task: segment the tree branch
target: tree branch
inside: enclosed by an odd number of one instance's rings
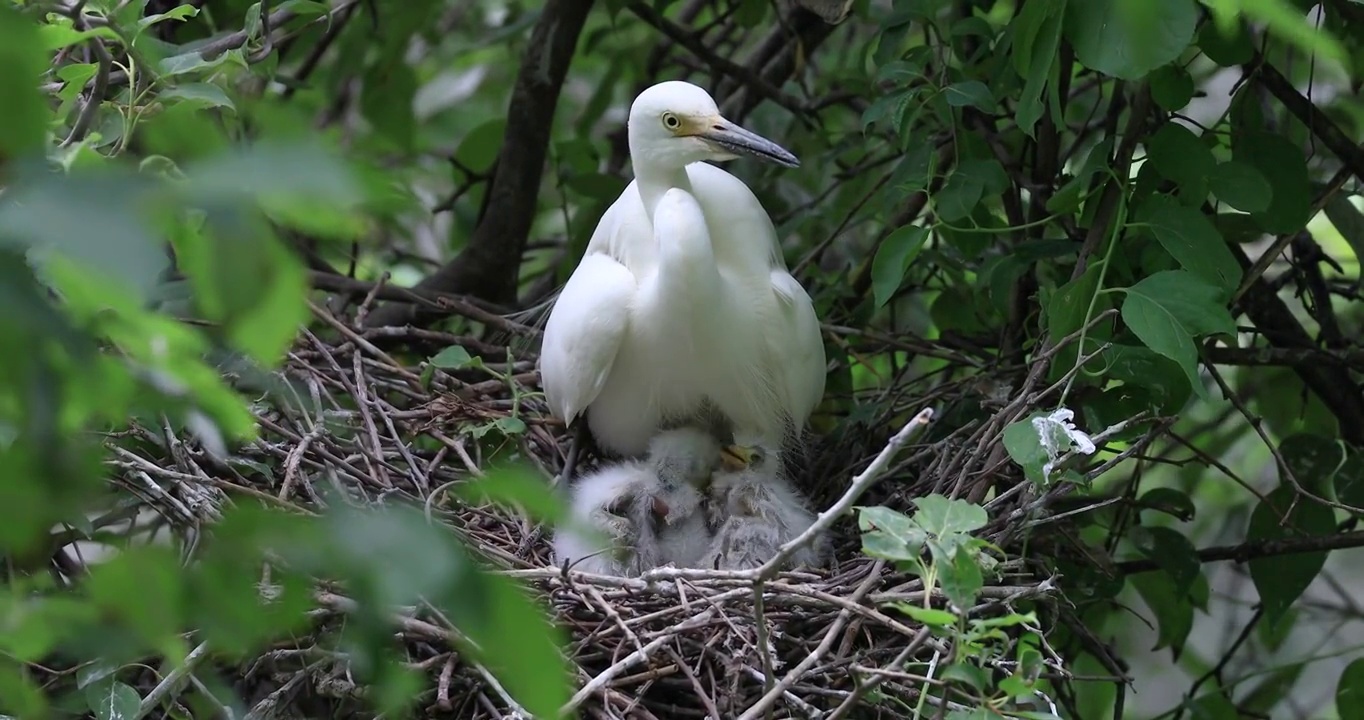
[[[1293,365],[1295,372],[1337,419],[1343,439],[1357,447],[1364,447],[1364,402],[1348,370],[1333,363],[1304,363]],[[1271,345],[1284,350],[1319,350],[1311,337],[1277,293],[1262,277],[1255,279],[1241,301],[1241,308]],[[1248,271],[1252,264],[1241,246],[1233,244],[1227,244],[1244,271]]]
[[[703,61],[714,70],[732,77],[799,116],[804,114],[802,101],[782,91],[753,69],[736,63],[718,55],[706,47],[698,38],[664,17],[649,5],[637,0],[633,0],[625,5],[628,10]]]
[[[1364,547],[1364,530],[1321,536],[1289,538],[1246,543],[1230,546],[1220,546],[1197,551],[1196,555],[1201,563],[1231,560],[1240,563],[1260,558]],[[1115,565],[1124,576],[1161,569],[1155,560],[1144,558],[1120,562]]]
[[[1251,61],[1242,68],[1250,74],[1292,114],[1310,130],[1360,181],[1364,183],[1364,149],[1354,142],[1324,113],[1298,91],[1291,82],[1257,52]]]
[[[508,109],[505,136],[497,162],[498,171],[488,191],[488,207],[467,246],[456,257],[417,284],[416,290],[469,294],[496,302],[513,302],[522,254],[534,217],[557,100],[593,0],[548,0],[531,34],[516,79]],[[408,324],[416,320],[418,313],[412,305],[384,305],[369,316],[369,326]]]

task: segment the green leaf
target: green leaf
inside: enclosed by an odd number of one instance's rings
[[[1065,32],[1075,50],[1077,59],[1086,67],[1125,80],[1139,80],[1152,70],[1176,60],[1193,38],[1199,12],[1194,0],[1085,0],[1068,3]]]
[[[1333,486],[1334,477],[1346,460],[1345,448],[1336,440],[1319,435],[1300,433],[1284,438],[1279,445],[1279,453],[1295,477],[1308,491],[1318,494]]]
[[[1338,502],[1356,508],[1364,508],[1364,453],[1354,452],[1349,457],[1336,473],[1334,479],[1334,488]]]
[[[164,58],[156,65],[162,78],[167,78],[212,69],[228,63],[244,66],[246,65],[241,49],[224,52],[210,59],[206,59],[199,50],[192,50],[185,53]]]
[[[506,120],[500,117],[485,122],[471,129],[461,141],[454,154],[455,161],[473,173],[487,173],[496,161],[505,135]]]
[[[464,347],[457,345],[452,345],[430,358],[429,362],[436,367],[444,369],[461,369],[478,364],[478,359],[473,357]]]
[[[525,591],[509,578],[491,573],[478,573],[479,583],[465,582],[447,592],[439,603],[459,630],[479,646],[475,654],[506,688],[511,695],[535,717],[548,718],[559,717],[559,709],[570,699],[569,673],[562,656],[566,645],[563,631],[549,621],[541,607]]]
[[[458,486],[457,494],[466,500],[476,504],[492,502],[505,505],[515,505],[525,510],[533,520],[555,524],[565,517],[566,510],[562,501],[538,474],[522,466],[513,466],[489,471],[485,476]]]
[[[1207,391],[1198,375],[1197,367],[1198,353],[1193,338],[1213,334],[1235,334],[1235,324],[1221,299],[1226,294],[1186,270],[1157,272],[1128,289],[1120,312],[1124,321],[1136,336],[1150,349],[1176,362],[1185,372],[1194,391],[1206,399]]]
[[[168,20],[179,20],[184,21],[199,14],[199,9],[191,5],[181,5],[167,12],[152,15],[144,18],[138,22],[138,29],[142,30],[155,24]]]
[[[1250,213],[1262,212],[1269,208],[1273,195],[1273,189],[1269,181],[1253,166],[1237,160],[1230,160],[1214,167],[1209,177],[1210,188],[1219,199],[1239,210]]]
[[[1244,22],[1237,20],[1230,32],[1225,32],[1223,28],[1219,27],[1220,23],[1210,22],[1204,24],[1198,35],[1198,46],[1207,57],[1222,67],[1236,67],[1250,62],[1254,55],[1254,48]]]
[[[145,647],[152,647],[175,636],[181,629],[184,597],[183,584],[179,576],[180,567],[177,555],[167,547],[147,546],[126,549],[113,559],[92,568],[88,584],[91,599],[100,606],[107,617],[117,618],[128,625]]]
[[[415,150],[415,141],[418,136],[413,100],[418,88],[418,82],[414,69],[406,63],[389,61],[372,64],[364,77],[360,108],[363,115],[373,126],[378,135],[383,137],[401,151],[410,153]]]
[[[38,26],[38,30],[45,50],[52,51],[59,50],[85,41],[95,37],[119,42],[120,37],[111,27],[101,26],[84,30],[78,30],[68,22],[60,24],[52,23]]]
[[[164,101],[171,98],[178,99],[194,107],[203,108],[225,107],[235,111],[235,106],[231,99],[216,85],[209,83],[189,83],[176,86],[162,92],[159,97]]]
[[[1201,140],[1181,124],[1167,121],[1147,142],[1148,158],[1160,174],[1196,196],[1203,194],[1204,184],[1216,163],[1213,154]]]
[[[922,607],[901,602],[892,602],[888,606],[908,616],[912,619],[927,626],[944,628],[954,626],[957,622],[957,616],[953,613],[948,611]]]
[[[138,717],[141,699],[136,690],[129,686],[120,682],[111,680],[86,687],[83,692],[89,708],[94,714],[97,720],[131,720]]]
[[[1230,689],[1215,688],[1200,695],[1189,705],[1190,717],[1196,720],[1241,720],[1243,716],[1237,707],[1228,696]]]
[[[1251,213],[1252,217],[1265,232],[1278,234],[1287,234],[1302,230],[1310,218],[1311,202],[1311,189],[1305,158],[1298,146],[1284,136],[1262,131],[1250,131],[1231,135],[1233,158],[1256,168],[1272,187],[1272,195],[1268,208],[1260,212]]]
[[[47,69],[48,59],[44,51],[43,39],[34,21],[15,12],[13,3],[0,3],[0,65],[4,70],[0,75],[0,108],[5,108],[0,115],[0,162],[37,152],[44,142],[49,116],[47,105],[37,86],[38,80]]]
[[[31,247],[40,264],[50,262],[49,255],[58,254],[86,268],[96,270],[143,298],[149,297],[168,261],[157,238],[138,211],[152,187],[145,179],[124,171],[61,175],[40,170],[32,174],[24,173],[0,198],[0,245],[7,239]]]
[[[1173,488],[1154,488],[1140,495],[1138,505],[1143,509],[1150,509],[1165,513],[1185,522],[1193,520],[1196,514],[1196,508],[1192,500],[1186,492]]]
[[[1157,69],[1149,77],[1151,96],[1158,106],[1167,111],[1174,112],[1186,107],[1194,95],[1195,85],[1191,76],[1185,68],[1177,64],[1172,63]]]
[[[1298,497],[1294,488],[1285,481],[1257,504],[1251,515],[1246,535],[1247,542],[1271,542],[1281,540],[1328,536],[1335,532],[1334,514],[1330,508],[1305,497]],[[1277,624],[1291,606],[1313,582],[1324,566],[1327,556],[1326,551],[1256,558],[1249,561],[1249,572],[1260,597],[1266,623]]]
[[[1088,313],[1098,290],[1099,277],[1103,266],[1099,263],[1092,263],[1081,275],[1067,282],[1049,296],[1046,305],[1048,335],[1054,340],[1060,340],[1083,327]]]
[[[182,269],[193,284],[196,307],[209,319],[222,323],[232,346],[262,363],[271,364],[279,361],[308,315],[305,297],[308,287],[307,277],[297,256],[284,247],[262,223],[230,211],[220,210],[207,215],[207,232],[201,232],[190,223],[181,223],[172,238]]]
[[[355,239],[366,230],[367,223],[359,214],[360,204],[365,198],[357,173],[335,153],[320,144],[299,138],[286,142],[279,140],[261,141],[244,151],[233,151],[185,164],[183,168],[189,182],[182,188],[189,204],[207,209],[252,200],[275,222],[320,238]]]
[[[1137,213],[1138,221],[1147,225],[1162,247],[1185,269],[1221,291],[1217,299],[1228,298],[1241,282],[1242,274],[1241,267],[1210,220],[1196,209],[1183,205],[1164,195],[1153,195],[1144,202]]]
[[[953,223],[969,216],[979,202],[984,192],[984,183],[981,176],[964,170],[965,164],[959,166],[949,177],[937,194],[932,197],[938,217],[945,222]]]
[[[1007,426],[1004,431],[1003,440],[1006,449],[1012,459],[1025,470],[1025,475],[1031,480],[1039,483],[1042,479],[1042,469],[1049,457],[1031,420],[1044,414],[1034,413]]]
[[[1201,571],[1201,566],[1196,549],[1186,536],[1170,528],[1159,526],[1139,526],[1134,528],[1130,536],[1137,548],[1148,558],[1152,560],[1169,575],[1173,583],[1173,591],[1180,596],[1187,595]]]
[[[949,105],[956,107],[972,106],[987,112],[993,112],[996,107],[995,99],[987,86],[979,81],[970,80],[950,85],[944,89],[944,95]]]
[[[1364,720],[1364,657],[1353,661],[1343,670],[1337,682],[1335,693],[1336,709],[1340,720]]]
[[[862,532],[863,550],[868,556],[896,561],[913,562],[918,560],[927,539],[926,533],[904,514],[884,507],[858,507],[858,525]]]
[[[895,294],[899,289],[910,265],[919,254],[929,236],[929,229],[919,226],[908,225],[898,228],[885,238],[873,259],[871,277],[874,301],[877,308],[883,307]]]
[[[1144,573],[1128,578],[1155,616],[1157,628],[1157,640],[1152,650],[1170,647],[1177,661],[1192,628],[1195,608],[1185,595],[1177,592],[1172,577],[1166,573]]]
[[[941,589],[953,606],[964,611],[972,607],[984,583],[982,572],[969,549],[963,546],[957,546],[949,559],[940,559],[937,564]]]
[[[1057,61],[1064,15],[1065,0],[1037,0],[1024,4],[1014,20],[1014,50],[1010,55],[1019,76],[1026,81],[1019,98],[1015,117],[1019,127],[1030,137],[1034,137],[1034,128],[1044,111],[1042,95],[1049,77]]]
[[[1243,16],[1251,21],[1266,24],[1268,33],[1279,40],[1296,46],[1302,52],[1317,55],[1344,66],[1349,66],[1348,56],[1333,35],[1308,20],[1306,10],[1312,7],[1295,0],[1257,0],[1253,2],[1237,2],[1229,5],[1219,2],[1211,5],[1216,24],[1225,28],[1238,24]]]
[[[985,526],[989,519],[984,508],[964,500],[950,499],[937,494],[916,498],[913,502],[918,509],[913,518],[914,522],[925,531],[939,538],[956,533],[968,533]]]
[[[1353,251],[1357,260],[1364,264],[1364,216],[1348,197],[1340,193],[1336,193],[1331,196],[1324,208],[1326,216],[1331,223],[1347,242]]]

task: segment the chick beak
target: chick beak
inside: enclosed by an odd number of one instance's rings
[[[723,467],[728,471],[735,472],[746,469],[750,464],[752,457],[752,452],[750,448],[738,445],[729,445],[722,448],[721,453],[721,462]]]

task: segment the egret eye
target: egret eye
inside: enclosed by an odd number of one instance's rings
[[[671,112],[664,112],[661,118],[662,123],[667,130],[677,130],[680,126],[681,123],[679,118]]]
[[[760,466],[764,463],[766,456],[764,452],[760,449],[755,449],[751,450],[750,461],[750,466],[755,467]]]

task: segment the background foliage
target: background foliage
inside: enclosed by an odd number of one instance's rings
[[[299,326],[396,360],[423,389],[448,372],[471,372],[513,392],[507,407],[462,431],[482,463],[527,457],[527,432],[541,428],[527,356],[508,357],[509,311],[538,306],[569,275],[600,215],[630,178],[623,123],[630,98],[658,79],[687,78],[712,91],[728,117],[782,143],[803,159],[799,171],[732,162],[774,217],[789,262],[817,301],[831,358],[829,392],[814,429],[829,440],[809,490],[826,503],[915,408],[939,405],[935,439],[1019,409],[980,442],[997,450],[981,476],[942,491],[987,508],[1003,494],[1037,499],[1013,514],[1010,553],[1055,576],[1063,598],[1038,606],[1055,620],[1049,641],[1067,662],[1042,684],[1066,717],[1363,717],[1364,701],[1358,573],[1364,500],[1364,305],[1361,301],[1364,5],[1354,0],[856,0],[838,25],[839,3],[732,0],[204,2],[7,0],[0,7],[0,403],[0,543],[7,559],[0,605],[0,710],[19,717],[202,717],[275,711],[265,700],[245,703],[243,660],[309,625],[327,607],[348,619],[327,631],[327,651],[344,654],[374,713],[428,712],[434,678],[392,644],[392,607],[429,606],[447,621],[438,632],[485,667],[526,710],[549,718],[570,696],[561,644],[542,607],[430,514],[396,503],[360,510],[337,495],[304,508],[273,494],[300,465],[248,468],[241,451],[258,443],[269,408],[307,405],[309,395],[272,372],[297,348]],[[462,496],[516,499],[535,517],[554,517],[529,474],[498,470],[469,483]],[[223,475],[170,477],[128,459],[145,450],[192,456]],[[187,508],[171,542],[146,543],[155,504]],[[269,493],[223,481],[258,472]],[[1096,438],[1097,453],[1071,451],[1080,431]],[[91,541],[120,549],[97,563]],[[365,301],[353,324],[333,317]],[[892,491],[878,501],[912,512]]]

